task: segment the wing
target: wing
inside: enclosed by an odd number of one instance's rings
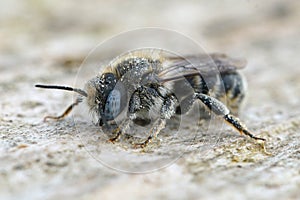
[[[166,82],[181,79],[185,77],[193,76],[201,74],[201,75],[206,77],[214,75],[217,73],[233,72],[246,66],[246,61],[243,59],[237,59],[231,58],[224,54],[214,53],[215,54],[203,55],[190,55],[183,57],[167,57],[164,64],[164,68],[158,75],[161,82]]]

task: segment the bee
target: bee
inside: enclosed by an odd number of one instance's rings
[[[207,110],[222,119],[239,132],[255,140],[265,141],[265,139],[254,135],[247,128],[236,116],[246,94],[245,86],[246,82],[241,75],[238,70],[244,68],[247,63],[243,60],[231,58],[224,54],[217,53],[206,55],[189,55],[184,57],[167,55],[162,52],[155,54],[148,51],[136,51],[129,54],[122,55],[113,60],[105,69],[102,73],[93,78],[86,83],[84,89],[75,88],[66,86],[37,84],[36,87],[40,88],[65,90],[72,91],[80,95],[60,116],[47,116],[43,119],[52,119],[59,120],[68,115],[75,106],[82,102],[84,97],[91,112],[97,118],[96,125],[107,129],[117,122],[120,122],[110,132],[115,136],[108,140],[113,143],[117,142],[120,138],[128,129],[132,125],[146,126],[150,125],[149,135],[146,140],[140,143],[134,144],[134,147],[141,148],[146,147],[151,141],[157,137],[161,130],[165,128],[166,121],[175,115],[181,115],[187,113],[192,107],[195,102],[199,102],[200,109]],[[222,85],[225,93],[220,94],[220,88]]]

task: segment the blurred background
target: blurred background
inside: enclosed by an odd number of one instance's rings
[[[254,86],[257,94],[265,96],[279,105],[288,103],[292,105],[298,104],[298,98],[292,96],[288,85],[295,84],[300,85],[296,78],[299,73],[297,54],[300,48],[299,35],[299,3],[293,0],[283,1],[278,0],[262,3],[258,1],[245,0],[236,2],[228,0],[221,3],[217,1],[188,1],[184,2],[178,1],[115,1],[89,1],[80,3],[72,1],[37,1],[33,0],[23,1],[13,0],[9,1],[1,1],[0,14],[0,70],[4,73],[9,73],[2,77],[2,81],[11,82],[13,78],[9,75],[12,67],[21,71],[34,69],[34,73],[29,76],[36,76],[43,73],[42,67],[49,67],[52,72],[65,68],[76,70],[90,50],[98,44],[111,37],[122,32],[145,27],[156,27],[174,30],[186,35],[200,44],[208,52],[223,52],[233,56],[247,58],[248,66],[245,72],[248,76],[250,89]],[[275,84],[269,83],[271,79],[277,81],[275,86],[280,88],[287,84],[285,88],[266,92],[264,87]],[[262,83],[258,90],[256,84]],[[287,78],[284,71],[289,73]]]
[[[263,198],[284,198],[295,199],[300,197],[299,190],[299,149],[300,63],[300,2],[292,0],[279,0],[267,1],[251,0],[199,1],[195,0],[185,1],[174,0],[156,1],[137,0],[123,1],[114,0],[110,1],[34,0],[1,0],[0,5],[0,91],[1,95],[0,106],[1,113],[0,121],[2,141],[0,165],[0,191],[3,197],[28,197],[32,198],[43,197],[98,197],[113,197],[117,186],[134,185],[135,189],[128,187],[118,191],[127,198],[138,197],[150,199],[157,197],[168,198],[175,197],[180,199],[186,197],[195,198],[199,197],[211,198],[217,191],[221,198],[254,197],[252,191],[260,192],[264,190],[268,191],[259,195]],[[28,139],[31,132],[22,130],[20,126],[30,129],[30,123],[35,122],[45,114],[50,112],[54,109],[60,111],[72,98],[66,94],[56,93],[48,96],[33,89],[33,85],[37,82],[72,84],[78,68],[89,52],[102,41],[122,32],[144,27],[156,27],[170,29],[186,35],[202,45],[206,52],[222,52],[234,57],[242,57],[247,59],[248,65],[244,72],[248,82],[248,100],[241,117],[262,133],[269,137],[273,152],[290,152],[285,157],[281,154],[272,160],[257,162],[241,161],[248,163],[249,168],[240,172],[248,178],[233,178],[235,169],[219,163],[218,158],[204,168],[200,163],[204,161],[192,156],[166,170],[147,177],[120,174],[97,168],[95,163],[91,170],[83,162],[78,169],[75,161],[71,164],[66,164],[71,172],[61,170],[54,170],[56,179],[51,178],[52,168],[46,165],[47,170],[40,174],[35,172],[44,167],[42,162],[32,169],[28,165],[32,160],[27,160],[34,151],[38,159],[43,159],[44,145],[26,153],[26,148],[20,152],[15,149],[21,144],[39,144],[41,137]],[[266,179],[260,179],[261,166],[269,172]],[[157,186],[168,188],[175,192],[169,193],[162,189],[157,190]],[[76,176],[81,183],[86,184],[85,188],[75,184]],[[268,167],[279,165],[280,169],[273,169]],[[51,152],[56,155],[60,150],[56,149]],[[80,162],[86,161],[82,158],[75,158]],[[51,182],[50,186],[45,183],[49,178]],[[30,194],[30,190],[34,190],[36,195]],[[183,189],[177,196],[178,188]],[[215,178],[216,182],[210,180],[211,176]],[[236,194],[232,194],[235,189],[239,190]],[[42,103],[46,97],[48,103]],[[191,166],[187,160],[193,160]],[[57,98],[65,101],[57,102]],[[202,186],[201,193],[197,190]],[[290,166],[289,171],[284,166]],[[224,160],[231,159],[225,156]],[[217,176],[216,171],[222,175]]]

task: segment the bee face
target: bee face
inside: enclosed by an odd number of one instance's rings
[[[114,119],[120,111],[120,101],[121,96],[119,91],[115,87],[117,83],[117,78],[112,72],[108,72],[94,78],[88,81],[85,88],[87,92],[87,103],[89,106],[91,112],[96,114],[99,118],[99,125],[103,125],[107,121]]]

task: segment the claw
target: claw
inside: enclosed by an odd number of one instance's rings
[[[262,140],[264,141],[258,143],[259,145],[260,143],[260,145],[263,150],[264,154],[266,154],[268,156],[272,156],[273,154],[267,151],[266,148],[265,144],[266,140]]]
[[[141,143],[139,143],[133,144],[133,148],[137,149],[138,148],[145,148],[152,140],[152,136],[149,136],[148,139]]]
[[[122,132],[119,128],[118,128],[114,130],[113,133],[114,135],[115,133],[115,137],[109,139],[108,141],[114,144],[114,143],[118,141],[121,136]]]
[[[145,148],[147,146],[146,143],[136,143],[138,144],[133,144],[133,148],[137,149],[141,148]]]
[[[119,138],[115,137],[111,138],[107,141],[112,143],[114,143],[112,144],[116,143]]]

